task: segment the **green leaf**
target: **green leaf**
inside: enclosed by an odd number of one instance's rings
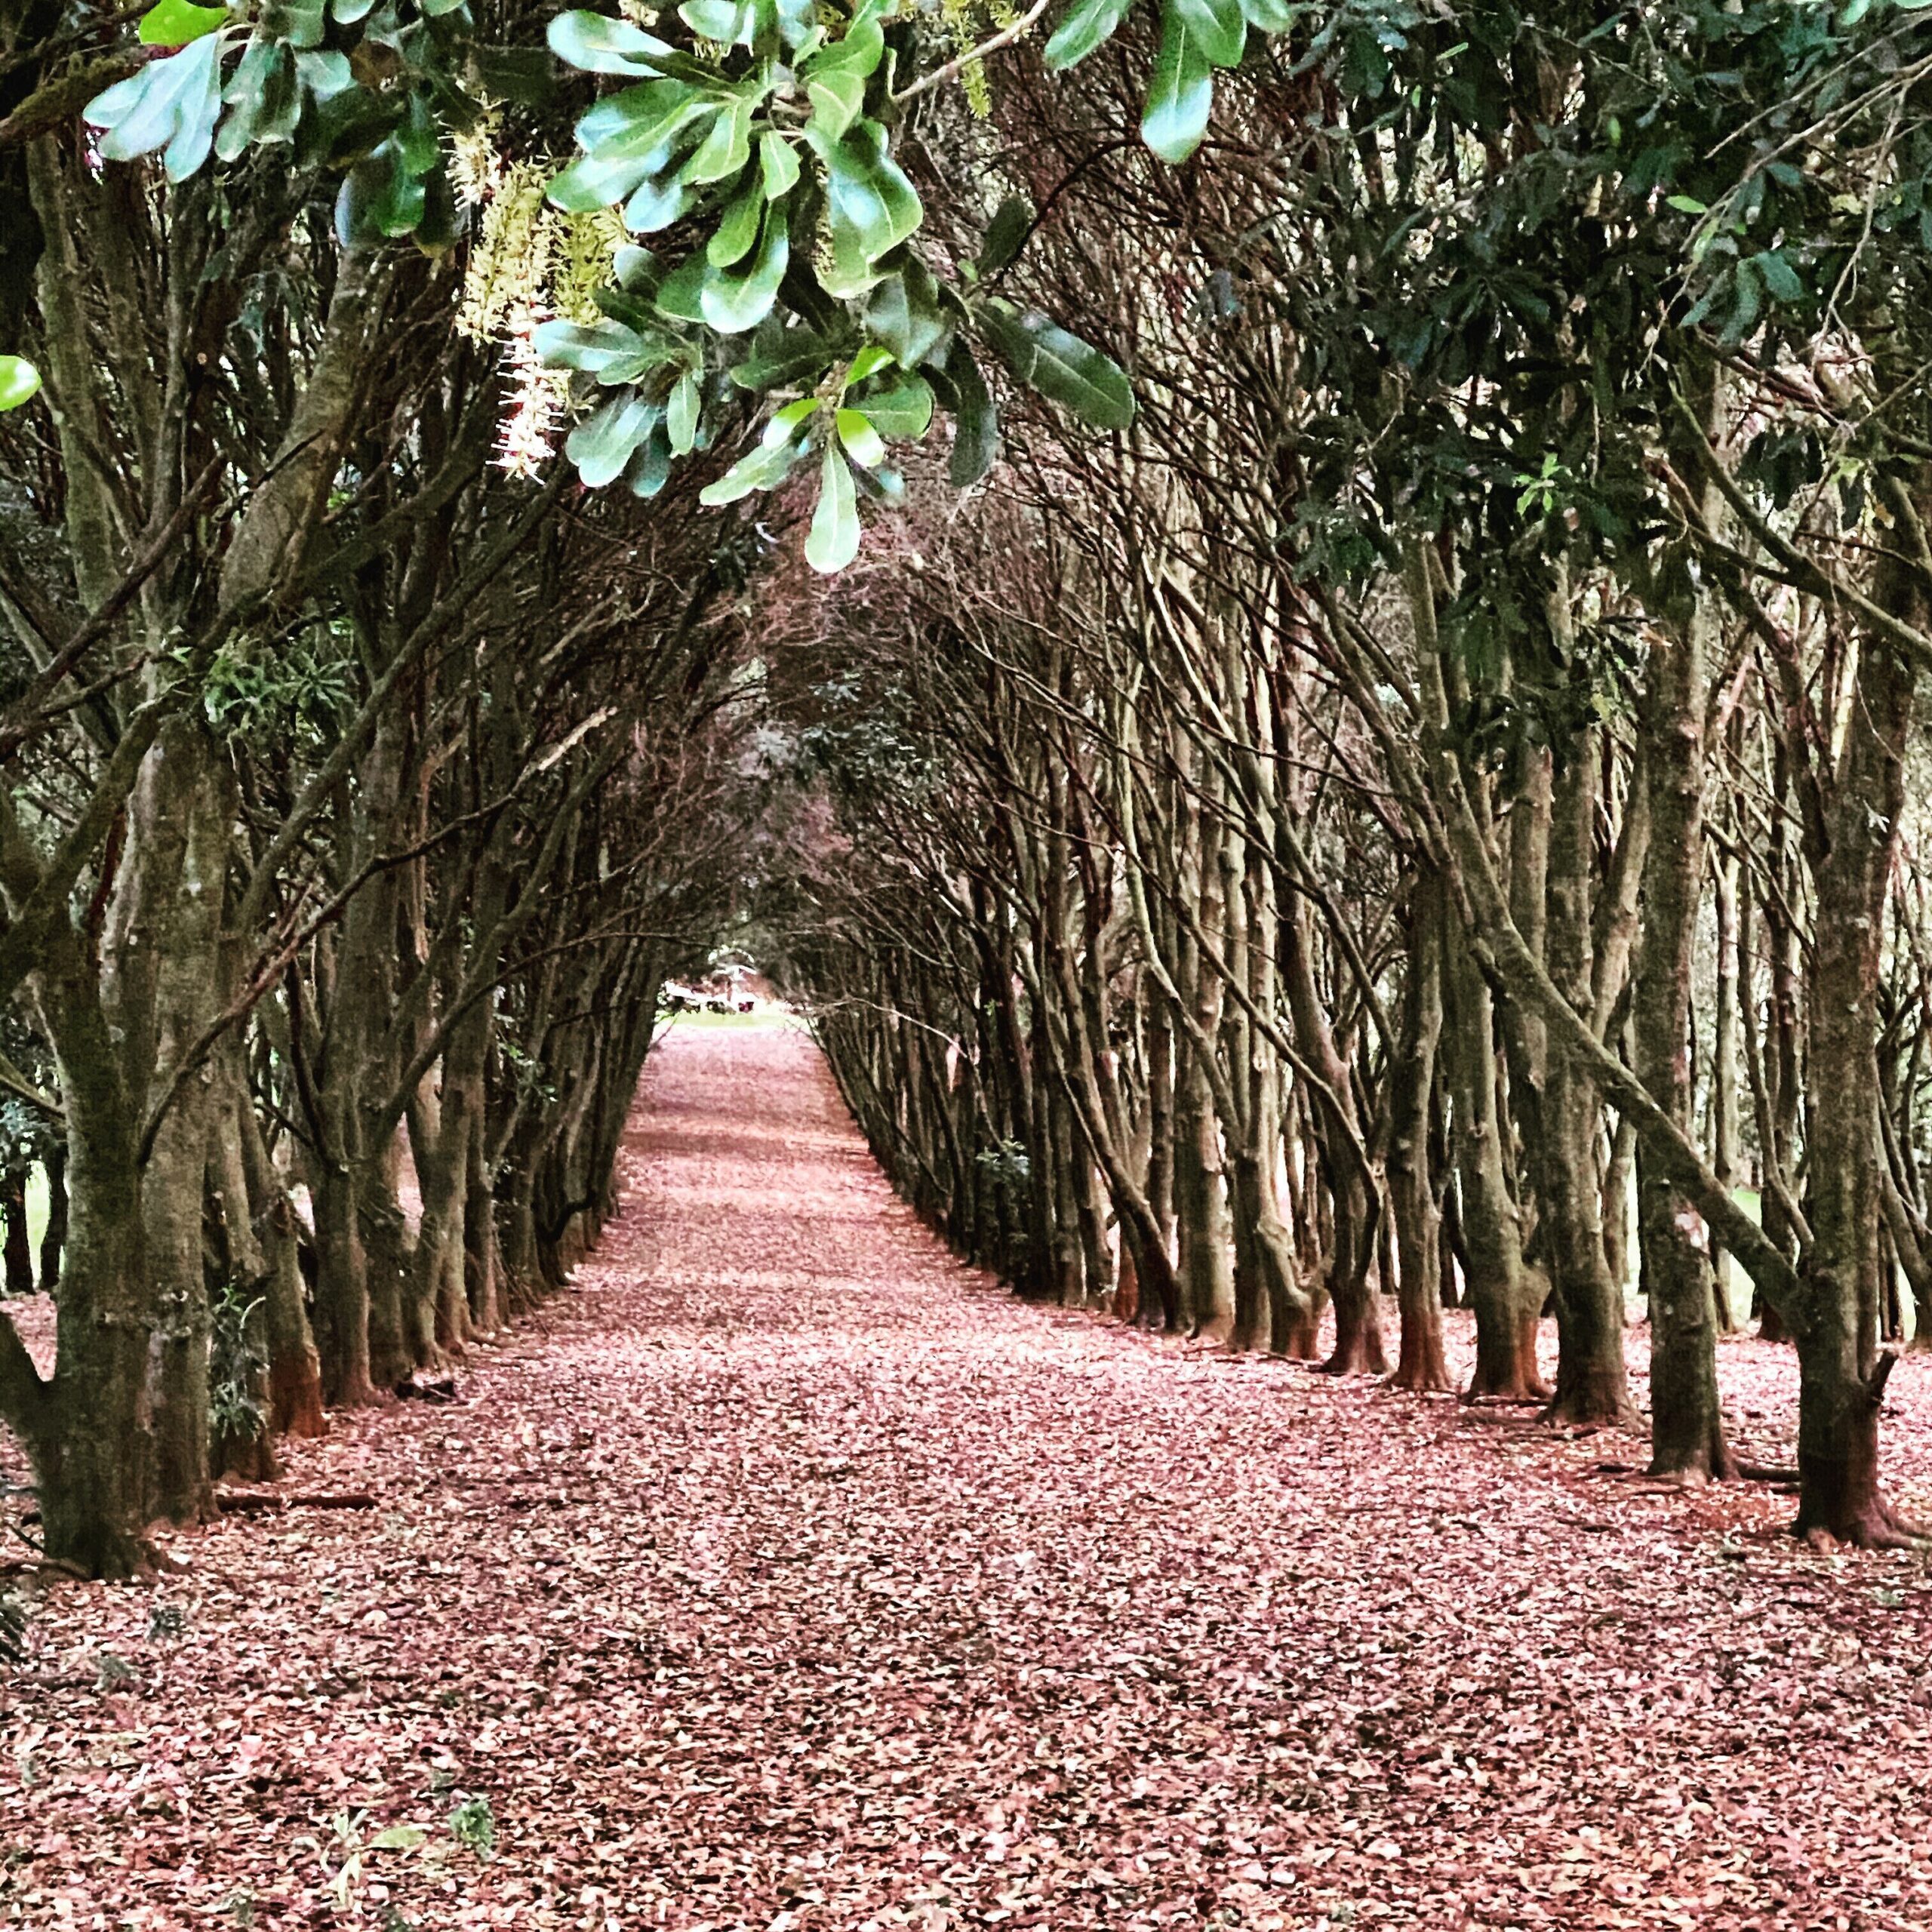
[[[1110,358],[1036,311],[1017,312],[1008,303],[993,301],[980,310],[980,321],[990,343],[1017,379],[1060,405],[1092,426],[1106,429],[1124,429],[1132,420],[1134,407],[1131,391],[1124,374]]]
[[[606,387],[635,381],[654,370],[682,358],[686,352],[669,334],[611,320],[587,326],[555,320],[540,325],[533,337],[534,344],[546,365],[571,369],[591,376]]]
[[[886,460],[885,444],[875,426],[860,409],[843,407],[835,412],[835,426],[838,440],[854,462],[868,469],[875,469]]]
[[[567,64],[583,71],[605,74],[633,75],[654,72],[658,59],[672,51],[667,44],[629,22],[581,10],[561,13],[550,21],[546,37],[551,51]]]
[[[681,173],[679,180],[689,185],[702,186],[734,177],[746,165],[750,155],[750,126],[755,103],[752,99],[743,94],[733,97],[721,106],[707,135]]]
[[[169,48],[183,47],[223,26],[228,17],[226,8],[196,5],[192,0],[161,0],[140,17],[137,37],[143,44]]]
[[[841,137],[861,113],[866,84],[866,76],[850,68],[835,68],[808,78],[807,91],[813,108],[813,125],[833,140]]]
[[[690,124],[715,109],[716,104],[684,82],[665,80],[645,82],[604,97],[579,118],[575,137],[586,154],[606,158],[643,158],[654,156]]]
[[[285,42],[291,48],[312,51],[321,48],[327,25],[325,0],[262,0],[257,20],[257,33],[260,38]]]
[[[938,285],[929,269],[909,252],[903,266],[884,276],[869,293],[865,312],[867,330],[906,368],[913,368],[940,353],[955,324],[952,315],[942,304]]]
[[[844,380],[848,386],[859,383],[890,365],[895,358],[887,349],[874,344],[869,344],[860,349],[851,361]]]
[[[624,205],[621,218],[626,229],[633,233],[657,233],[672,226],[688,212],[699,198],[696,190],[678,183],[646,180]]]
[[[979,275],[983,280],[998,274],[1014,260],[1030,233],[1036,212],[1029,198],[1017,194],[1004,199],[989,225],[975,266]]]
[[[565,443],[565,453],[576,466],[583,481],[588,487],[601,488],[624,472],[637,446],[660,417],[662,411],[632,390],[614,398],[573,429]]]
[[[934,414],[934,392],[928,383],[917,376],[909,376],[883,389],[856,398],[856,404],[881,435],[890,438],[915,438],[924,435]]]
[[[707,259],[713,267],[724,269],[742,260],[755,243],[765,200],[761,181],[755,181],[726,210],[707,246]]]
[[[671,472],[672,454],[663,424],[657,425],[639,446],[625,475],[633,495],[648,500],[660,492]]]
[[[172,55],[150,63],[138,73],[105,91],[88,105],[83,115],[90,124],[107,130],[99,150],[105,160],[126,162],[163,149],[165,171],[170,181],[178,183],[193,175],[210,156],[220,107],[220,58],[226,35],[205,34]]]
[[[828,445],[823,457],[820,497],[804,546],[805,559],[814,570],[824,574],[836,574],[851,561],[858,550],[860,534],[851,473],[836,448]]]
[[[215,152],[224,162],[237,158],[252,145],[292,140],[300,122],[302,99],[297,57],[279,42],[257,37],[251,42],[222,96],[229,109],[217,131]]]
[[[702,320],[723,334],[742,334],[757,327],[771,311],[789,258],[788,226],[783,208],[768,205],[758,254],[748,270],[739,276],[708,266],[700,298]]]
[[[15,354],[0,354],[0,414],[17,409],[28,402],[42,388],[42,379],[37,368],[30,362]]]
[[[760,329],[750,355],[729,371],[734,384],[749,391],[761,392],[808,380],[815,384],[834,358],[834,346],[824,336],[808,326],[783,327],[770,318]]]
[[[1132,0],[1079,0],[1048,40],[1044,51],[1045,63],[1052,69],[1064,69],[1078,64],[1112,36],[1127,14]]]
[[[1804,302],[1807,293],[1805,284],[1781,251],[1761,252],[1751,259],[1758,271],[1768,294],[1777,302],[1789,304]]]
[[[840,273],[848,278],[860,261],[869,265],[908,238],[919,226],[923,211],[912,184],[886,150],[884,132],[874,122],[862,122],[837,143],[818,137],[815,128],[805,131],[826,166],[827,215],[835,251],[842,257]]]
[[[552,205],[568,213],[583,214],[598,211],[627,198],[654,172],[650,158],[623,156],[608,157],[599,154],[583,155],[563,168],[549,183],[546,196]]]
[[[689,453],[694,446],[701,404],[701,389],[697,374],[688,371],[673,387],[666,411],[666,423],[669,445],[673,455],[682,456]]]
[[[678,10],[679,17],[700,38],[727,46],[742,44],[749,46],[754,38],[758,10],[755,5],[742,4],[742,0],[688,0]]]
[[[1238,0],[1168,0],[1169,11],[1186,26],[1192,40],[1211,66],[1229,68],[1239,63],[1244,47],[1247,23]]]
[[[1679,194],[1666,197],[1666,205],[1680,212],[1700,216],[1708,212],[1707,205],[1689,195]]]
[[[817,397],[804,397],[777,410],[762,433],[762,445],[769,451],[783,449],[793,441],[799,427],[819,411],[821,405]]]
[[[1211,70],[1204,51],[1173,0],[1169,0],[1164,12],[1162,36],[1141,125],[1142,138],[1150,150],[1171,163],[1179,164],[1192,153],[1204,134],[1212,103]]]
[[[954,438],[948,472],[954,488],[967,488],[986,475],[999,451],[996,408],[969,346],[963,338],[955,337],[943,370],[934,373],[933,386],[954,418]]]
[[[424,1842],[429,1835],[425,1828],[411,1825],[400,1825],[387,1828],[377,1834],[368,1841],[370,1850],[412,1850]]]
[[[789,438],[773,445],[762,444],[700,492],[700,503],[713,507],[729,504],[753,493],[775,488],[782,483],[802,452],[801,445]]]
[[[702,291],[712,272],[701,252],[691,254],[664,278],[653,294],[653,305],[660,315],[682,321],[702,325],[705,319],[702,304]]]
[[[884,46],[882,29],[869,11],[862,9],[840,39],[827,44],[801,61],[801,71],[813,109],[812,127],[828,140],[835,142],[844,137],[862,112],[867,82],[879,66]]]
[[[758,145],[761,177],[766,197],[774,201],[783,198],[797,183],[800,175],[800,165],[791,144],[774,131],[768,131],[761,136]]]

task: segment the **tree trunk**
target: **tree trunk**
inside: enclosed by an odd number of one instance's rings
[[[1623,1355],[1623,1294],[1608,1265],[1595,1169],[1595,1147],[1602,1105],[1592,1081],[1559,1041],[1549,1043],[1536,1164],[1560,1340],[1555,1390],[1546,1416],[1550,1421],[1604,1426],[1635,1421]],[[1597,763],[1588,741],[1572,748],[1555,777],[1552,793],[1545,945],[1550,977],[1580,1011],[1589,1011],[1592,999],[1593,951],[1590,897]]]
[[[1453,1386],[1444,1352],[1441,1318],[1441,1229],[1429,1164],[1430,1112],[1443,1020],[1441,952],[1444,914],[1438,884],[1425,872],[1414,882],[1411,893],[1407,974],[1398,1051],[1389,1073],[1391,1116],[1388,1180],[1398,1266],[1398,1291],[1401,1323],[1398,1364],[1391,1379],[1393,1386],[1420,1393],[1446,1392]]]
[[[1632,990],[1633,1069],[1659,1107],[1685,1135],[1694,1129],[1689,1034],[1693,962],[1704,866],[1705,724],[1718,618],[1714,592],[1693,579],[1685,557],[1673,550],[1663,565],[1668,617],[1653,637],[1638,724],[1651,832],[1642,876],[1643,935]],[[1715,1365],[1716,1312],[1704,1222],[1646,1151],[1638,1158],[1639,1237],[1651,1327],[1652,1473],[1696,1483],[1735,1473],[1723,1423]],[[1700,420],[1715,432],[1721,413],[1718,378],[1707,365],[1691,371],[1702,383]]]

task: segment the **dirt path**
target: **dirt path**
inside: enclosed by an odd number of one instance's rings
[[[629,1156],[631,1209],[545,1323],[481,1355],[456,1405],[361,1417],[305,1456],[291,1486],[378,1487],[377,1511],[232,1521],[178,1546],[185,1567],[150,1592],[63,1588],[40,1609],[29,1664],[0,1693],[0,1924],[143,1928],[193,1925],[734,1928],[1292,1927],[1919,1927],[1932,1920],[1932,1696],[1924,1568],[1914,1561],[1805,1557],[1774,1534],[1788,1503],[1758,1494],[1684,1500],[1596,1467],[1630,1447],[1564,1444],[1449,1402],[1418,1403],[1281,1364],[1235,1361],[1014,1302],[953,1263],[889,1194],[798,1035],[683,1029],[657,1057]],[[421,1846],[374,1847],[395,1826],[426,1828]]]

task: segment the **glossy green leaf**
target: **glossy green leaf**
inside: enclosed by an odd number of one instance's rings
[[[42,380],[38,368],[26,359],[14,354],[0,354],[0,414],[17,409],[29,401],[41,389]]]
[[[777,410],[761,435],[762,445],[768,450],[781,450],[793,441],[799,428],[820,410],[822,404],[816,396],[803,397]]]
[[[546,196],[553,205],[568,213],[591,213],[623,201],[652,174],[650,158],[598,155],[582,155],[561,170],[549,183]]]
[[[706,281],[712,272],[702,252],[694,253],[665,276],[653,294],[653,305],[661,315],[693,324],[703,324],[704,318],[701,296]]]
[[[626,202],[622,214],[623,224],[630,232],[646,234],[658,233],[675,224],[697,203],[698,192],[678,182],[646,180]]]
[[[657,495],[668,480],[672,467],[672,454],[664,426],[660,423],[654,426],[640,445],[626,472],[626,480],[634,496],[647,500]]]
[[[221,27],[229,18],[225,8],[197,5],[191,0],[161,0],[142,15],[137,26],[137,38],[143,44],[167,48],[181,48]]]
[[[1212,104],[1211,69],[1203,50],[1173,1],[1170,0],[1164,14],[1162,35],[1141,125],[1142,137],[1148,147],[1162,158],[1177,165],[1196,149],[1205,132]]]
[[[742,260],[751,251],[758,237],[760,221],[765,204],[761,181],[755,181],[726,210],[706,247],[707,260],[714,268],[725,269]]]
[[[697,36],[724,45],[750,45],[755,32],[757,8],[740,0],[687,0],[678,9],[678,16]]]
[[[1186,26],[1192,40],[1211,66],[1228,68],[1239,63],[1244,48],[1247,23],[1239,0],[1168,0],[1168,11]]]
[[[877,429],[863,412],[855,408],[841,408],[835,413],[835,428],[839,441],[852,460],[869,470],[884,463],[887,454],[884,442]]]
[[[586,325],[555,320],[540,325],[532,338],[537,352],[547,365],[571,369],[591,377],[605,386],[632,382],[668,363],[676,362],[689,353],[673,336],[657,329],[639,329],[614,320]]]
[[[755,103],[746,96],[737,94],[720,106],[706,137],[683,170],[680,179],[688,185],[703,186],[732,178],[744,168],[750,157],[750,128]]]
[[[817,383],[835,358],[835,350],[828,338],[808,326],[779,327],[774,317],[761,326],[750,355],[729,371],[734,384],[752,392],[762,392],[804,381]]]
[[[942,303],[938,285],[930,269],[909,254],[904,266],[884,276],[869,293],[865,312],[866,328],[903,366],[910,368],[943,352],[943,346],[955,324],[953,316]]]
[[[872,263],[908,238],[918,227],[923,211],[912,184],[886,150],[884,132],[874,122],[859,123],[841,142],[813,140],[826,168],[827,216],[835,248]]]
[[[856,398],[856,403],[881,435],[890,438],[918,438],[924,435],[934,414],[934,398],[931,386],[918,377],[909,375],[896,383]]]
[[[762,444],[700,492],[700,503],[709,506],[727,505],[753,493],[776,488],[787,476],[803,449],[794,439],[788,438],[773,445]]]
[[[674,386],[666,406],[665,420],[670,449],[675,456],[688,454],[694,446],[700,411],[701,388],[697,374],[688,371]]]
[[[882,59],[884,42],[881,28],[869,13],[863,11],[848,26],[844,36],[801,60],[801,71],[813,109],[812,127],[826,140],[835,142],[844,137],[862,112],[867,83]]]
[[[967,488],[985,476],[997,458],[999,445],[997,409],[970,346],[963,338],[955,337],[943,370],[934,372],[932,385],[953,417],[954,434],[948,476],[955,488]]]
[[[754,328],[771,313],[789,258],[788,226],[783,208],[769,205],[756,258],[742,275],[709,267],[700,293],[702,319],[723,334],[741,334]]]
[[[620,75],[654,72],[658,59],[672,51],[667,44],[629,22],[583,11],[573,11],[558,14],[550,21],[546,36],[551,51],[568,66],[587,72]]]
[[[835,68],[808,78],[807,91],[813,106],[813,125],[834,140],[841,137],[862,112],[866,83],[865,77],[851,68]]]
[[[1123,429],[1131,422],[1134,408],[1131,390],[1122,371],[1110,358],[1037,311],[1017,312],[1005,303],[989,303],[979,317],[987,339],[1018,380],[1038,391],[1093,426],[1106,429]]]
[[[875,344],[869,344],[860,350],[853,358],[844,380],[848,386],[860,383],[891,365],[894,358],[887,349]]]
[[[828,445],[823,460],[820,497],[804,546],[805,559],[814,570],[825,574],[835,574],[845,568],[857,554],[861,535],[851,471],[837,448]]]
[[[1030,198],[1016,194],[1004,199],[989,225],[975,266],[982,280],[995,275],[1009,266],[1018,254],[1032,230],[1036,213]]]
[[[258,38],[251,40],[222,96],[228,110],[217,130],[215,152],[223,160],[233,160],[256,144],[292,140],[300,122],[302,91],[296,56],[279,42]]]
[[[766,197],[774,201],[780,199],[798,182],[801,166],[792,145],[776,131],[768,131],[759,137],[758,149],[761,177]]]
[[[1128,13],[1132,0],[1079,0],[1050,36],[1044,51],[1047,66],[1058,71],[1078,64],[1113,35]]]
[[[662,411],[632,390],[611,399],[573,429],[564,445],[586,486],[598,488],[624,473],[637,447],[658,420]]]
[[[693,122],[715,109],[715,103],[700,96],[694,88],[681,82],[661,80],[641,83],[605,97],[579,118],[575,131],[577,141],[586,154],[610,158],[643,158],[654,155]]]
[[[177,183],[191,177],[210,156],[220,106],[220,58],[226,35],[205,34],[174,54],[150,63],[135,75],[96,96],[83,112],[87,122],[106,131],[100,145],[101,156],[109,161],[127,161],[162,149],[168,179]]]

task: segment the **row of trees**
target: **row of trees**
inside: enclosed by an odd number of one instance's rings
[[[1926,945],[1917,685],[1932,653],[1932,421],[1927,417],[1926,94],[1912,12],[1754,7],[1307,9],[1222,86],[1198,155],[1175,172],[1121,136],[1135,94],[1132,29],[1060,86],[1016,61],[995,95],[996,167],[1041,214],[1013,280],[1128,364],[1140,407],[1131,432],[1100,441],[1009,424],[1011,490],[907,515],[899,572],[843,589],[786,701],[830,815],[803,837],[791,964],[854,1112],[905,1189],[956,1241],[1026,1288],[1249,1346],[1305,1355],[1332,1304],[1328,1367],[1442,1388],[1441,1300],[1466,1294],[1478,1337],[1472,1395],[1537,1401],[1580,1425],[1633,1420],[1623,1355],[1626,1289],[1647,1298],[1654,1468],[1692,1481],[1730,1475],[1715,1343],[1749,1307],[1798,1351],[1799,1528],[1868,1544],[1907,1534],[1878,1486],[1878,1415],[1896,1337],[1927,1325]],[[1535,1334],[1548,1308],[1560,1336],[1554,1386],[1540,1374]],[[928,225],[971,229],[977,210],[928,194]]]
[[[60,1149],[60,1359],[48,1382],[0,1324],[0,1411],[34,1458],[48,1553],[91,1571],[131,1567],[147,1515],[206,1510],[212,1336],[236,1281],[268,1327],[271,1407],[355,1400],[487,1321],[607,1200],[609,1153],[663,970],[718,929],[761,798],[739,589],[804,490],[814,569],[851,561],[866,501],[888,541],[829,614],[782,578],[760,621],[808,608],[814,634],[779,680],[782,721],[832,809],[839,863],[794,944],[854,1104],[964,1241],[1062,1293],[1112,1293],[1117,1225],[1137,1305],[1174,1323],[1305,1348],[1325,1297],[1343,1367],[1382,1360],[1380,1287],[1400,1290],[1405,1380],[1440,1380],[1432,1281],[1464,1279],[1478,1309],[1481,1390],[1532,1393],[1534,1318],[1555,1298],[1563,1414],[1622,1416],[1623,1204],[1634,1171],[1659,1467],[1692,1476],[1728,1470],[1713,1364],[1715,1244],[1798,1346],[1804,1525],[1866,1541],[1900,1534],[1875,1478],[1892,1265],[1924,1281],[1921,924],[1906,798],[1928,630],[1925,14],[1890,0],[1614,8],[1266,0],[1075,0],[1034,57],[1035,7],[968,48],[904,7],[695,0],[650,20],[408,0],[223,8],[162,0],[139,23],[0,4],[0,585],[8,647],[0,740],[0,1078]],[[1000,367],[1106,435],[1007,413],[1010,462],[997,470]],[[936,418],[949,430],[949,489],[995,481],[962,506],[927,474]],[[413,1238],[396,1199],[405,1124],[423,1195]]]
[[[0,419],[0,1070],[11,1175],[44,1167],[64,1215],[44,1270],[57,1294],[57,1359],[45,1377],[0,1316],[0,1414],[31,1458],[46,1557],[91,1575],[125,1575],[142,1562],[147,1524],[205,1519],[220,1472],[270,1469],[276,1431],[318,1432],[328,1405],[366,1403],[462,1352],[554,1285],[614,1208],[614,1163],[665,977],[704,958],[729,912],[739,864],[750,711],[737,595],[758,540],[679,487],[654,512],[505,475],[499,463],[501,342],[454,335],[463,264],[447,252],[337,248],[327,168],[263,156],[220,178],[99,165],[72,116],[2,149],[8,334],[45,377],[42,396]],[[58,22],[11,20],[15,100],[69,54]]]

